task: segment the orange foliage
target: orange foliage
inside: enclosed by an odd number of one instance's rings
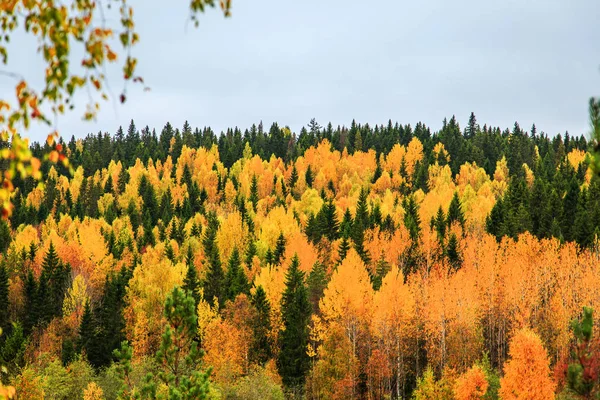
[[[548,357],[540,339],[535,333],[527,329],[523,329],[516,332],[510,343],[510,351],[509,349],[510,360],[504,365],[504,375],[500,382],[501,384],[499,392],[500,397],[507,400],[516,399],[538,400],[553,399],[556,385],[550,376],[550,371]]]
[[[485,373],[480,366],[476,365],[456,379],[454,387],[455,400],[481,400],[486,393],[489,385]]]

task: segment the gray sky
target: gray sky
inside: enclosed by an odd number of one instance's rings
[[[60,118],[57,126],[64,138],[102,131],[114,133],[119,125],[127,126],[133,117],[139,130],[146,125],[159,131],[168,120],[178,128],[188,119],[192,127],[210,125],[218,132],[230,126],[245,128],[261,120],[268,127],[274,120],[297,131],[313,117],[324,126],[327,122],[349,125],[353,118],[362,123],[386,123],[388,119],[411,124],[422,121],[437,131],[443,118],[455,114],[463,128],[472,110],[480,123],[511,128],[515,120],[528,130],[534,121],[539,130],[552,135],[568,130],[572,134],[588,133],[587,101],[591,95],[600,95],[600,3],[596,0],[455,0],[413,1],[383,0],[374,2],[342,0],[233,0],[232,18],[226,19],[214,9],[200,16],[200,28],[186,27],[188,0],[171,1],[132,1],[142,42],[134,51],[139,59],[139,72],[152,90],[144,93],[140,87],[130,87],[126,105],[105,103],[96,123],[80,121],[86,96],[81,97],[79,111]],[[43,72],[40,64],[25,53],[12,55],[10,67],[35,82]],[[110,70],[111,87],[117,96],[122,86],[119,70]],[[14,81],[0,76],[0,90],[12,96]],[[47,130],[35,126],[28,134],[38,140],[44,137]],[[176,4],[167,9],[166,3]]]

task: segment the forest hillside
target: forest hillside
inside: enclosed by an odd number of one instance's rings
[[[314,119],[297,134],[274,123],[267,130],[261,123],[244,130],[233,128],[217,136],[210,128],[174,127],[168,123],[160,129],[140,128],[134,123],[111,134],[100,133],[58,142],[75,172],[46,161],[41,166],[44,183],[15,178],[14,210],[9,220],[0,222],[0,365],[6,366],[1,382],[15,386],[19,399],[213,398],[218,399],[277,399],[288,397],[315,399],[541,399],[576,396],[577,361],[573,355],[599,344],[572,326],[586,306],[600,310],[600,179],[590,168],[591,143],[583,136],[550,135],[517,125],[506,130],[478,123],[473,113],[463,130],[453,116],[438,131],[419,123],[413,126],[391,122],[381,125],[320,126]],[[51,146],[33,143],[33,154],[41,158]],[[591,390],[598,390],[598,361],[594,364]]]

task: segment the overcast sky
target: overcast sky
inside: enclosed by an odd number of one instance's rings
[[[472,110],[480,122],[511,129],[515,121],[528,130],[534,122],[539,130],[552,135],[559,133],[583,134],[589,131],[587,104],[589,96],[600,95],[600,2],[596,0],[504,0],[500,1],[460,0],[413,1],[383,0],[373,2],[352,0],[232,0],[232,17],[227,19],[214,9],[200,16],[200,28],[186,27],[188,0],[145,0],[132,2],[142,43],[133,51],[139,58],[139,72],[151,88],[149,92],[131,87],[126,105],[105,104],[96,122],[82,122],[83,102],[78,112],[59,118],[58,127],[63,137],[81,137],[90,132],[107,131],[113,134],[119,125],[126,127],[132,117],[139,129],[147,125],[159,131],[168,120],[178,128],[188,119],[192,127],[210,125],[218,132],[231,126],[245,128],[261,120],[267,127],[274,121],[298,131],[314,116],[323,126],[328,122],[349,125],[351,121],[374,124],[386,123],[388,119],[411,124],[422,121],[436,130],[440,128],[443,118],[456,115],[463,128]],[[42,76],[43,68],[28,52],[12,55],[10,67],[34,82]],[[118,70],[110,70],[111,87],[117,95],[122,87]],[[0,91],[13,94],[14,81],[0,76]],[[39,140],[48,131],[35,126],[29,135]]]

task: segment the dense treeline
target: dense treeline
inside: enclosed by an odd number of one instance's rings
[[[314,120],[297,135],[275,124],[266,132],[260,123],[243,132],[234,128],[217,137],[210,128],[192,130],[187,122],[181,131],[167,124],[159,134],[146,127],[139,132],[132,120],[129,129],[61,143],[75,169],[74,175],[46,163],[44,186],[16,179],[15,209],[10,221],[0,223],[0,328],[0,361],[8,370],[1,380],[14,383],[23,398],[126,398],[137,395],[151,399],[171,391],[218,398],[280,398],[285,395],[312,398],[432,398],[470,398],[479,391],[489,399],[510,392],[516,381],[547,382],[543,397],[565,387],[560,379],[573,339],[568,325],[585,304],[598,308],[600,297],[598,237],[600,233],[600,179],[590,172],[587,139],[525,132],[516,123],[512,131],[479,126],[473,114],[463,131],[454,117],[433,134],[424,124],[375,126],[321,127]],[[520,353],[538,356],[531,377],[519,376]],[[46,148],[32,144],[36,155]]]

